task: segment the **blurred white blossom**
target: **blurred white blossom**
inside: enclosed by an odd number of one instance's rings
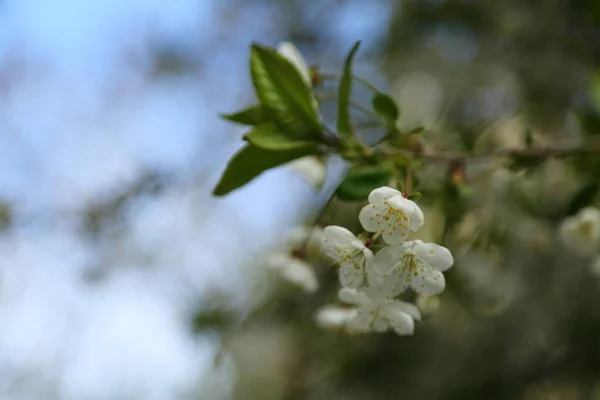
[[[302,250],[309,256],[319,256],[321,252],[324,235],[324,228],[317,226],[307,226],[303,225],[293,229],[287,239],[287,245],[290,250]]]
[[[324,238],[323,245],[326,255],[340,266],[339,273],[340,282],[342,286],[352,288],[360,288],[363,284],[367,268],[373,258],[373,253],[351,232],[345,228],[337,226],[329,226],[324,229]]]
[[[568,217],[563,220],[559,228],[559,236],[564,245],[572,251],[582,256],[590,256],[597,250],[600,242],[600,210],[592,207],[586,207],[573,216]]]
[[[350,321],[357,317],[359,311],[355,308],[343,307],[335,305],[326,305],[318,310],[315,315],[315,321],[319,327],[332,330],[339,329],[343,329],[348,323]]]
[[[381,333],[391,329],[399,335],[412,335],[414,332],[414,320],[421,320],[421,313],[415,305],[401,301],[388,299],[382,296],[381,292],[377,286],[372,286],[359,290],[347,288],[340,289],[339,296],[340,300],[345,303],[357,306],[356,316],[347,322],[347,330],[351,333],[357,333],[376,332]]]
[[[382,236],[385,242],[392,245],[398,245],[405,241],[408,237],[410,231],[416,231],[424,224],[424,217],[422,212],[416,203],[404,197],[400,191],[389,187],[382,187],[372,191],[368,198],[369,204],[362,209],[359,214],[359,219],[364,229],[370,232],[382,232]]]
[[[316,156],[305,156],[293,161],[288,164],[291,169],[298,174],[310,184],[317,188],[323,187],[327,173],[326,161]]]
[[[415,303],[423,315],[431,315],[435,313],[439,310],[440,305],[440,301],[438,296],[425,296],[421,295],[417,297],[417,298]]]
[[[309,263],[284,252],[272,254],[267,260],[266,264],[271,270],[277,273],[280,277],[293,284],[299,287],[305,292],[310,293],[316,292],[319,286],[317,277],[313,268]]]

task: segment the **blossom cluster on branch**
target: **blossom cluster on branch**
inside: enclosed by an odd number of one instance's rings
[[[339,328],[351,333],[380,332],[391,330],[400,335],[413,335],[415,322],[421,319],[419,308],[413,304],[396,298],[409,289],[422,296],[439,295],[445,288],[445,279],[442,272],[450,268],[454,262],[450,251],[442,246],[417,240],[407,241],[409,233],[417,231],[424,224],[424,214],[416,203],[408,199],[399,191],[390,187],[382,187],[372,191],[369,196],[369,203],[359,212],[359,219],[364,229],[374,235],[360,235],[366,237],[362,241],[347,229],[339,226],[325,227],[323,243],[326,256],[339,265],[339,281],[342,287],[338,298],[352,308],[327,306],[316,315],[317,322],[324,327]],[[387,245],[374,254],[370,247],[379,236]]]

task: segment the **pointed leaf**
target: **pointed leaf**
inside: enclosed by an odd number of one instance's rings
[[[394,126],[399,116],[399,109],[396,103],[392,97],[386,94],[378,93],[373,96],[372,101],[372,105],[375,112],[385,121],[387,126]]]
[[[267,150],[285,150],[298,149],[317,146],[319,142],[315,140],[303,139],[296,139],[283,132],[275,123],[268,123],[256,127],[243,137],[244,139],[257,147]]]
[[[316,137],[322,129],[318,116],[316,101],[312,92],[294,65],[274,50],[255,44],[251,47],[250,66],[253,84],[257,95],[263,107],[267,109],[275,122],[285,131],[294,137],[301,138]]]
[[[308,148],[280,151],[271,151],[262,149],[252,145],[248,144],[236,153],[229,162],[219,182],[213,191],[213,195],[220,196],[225,195],[236,189],[240,188],[267,170],[304,156],[317,153],[316,149],[312,148]]]
[[[254,105],[243,110],[230,114],[221,114],[221,118],[240,124],[254,126],[266,123],[269,119],[261,106],[262,105]]]
[[[346,137],[352,136],[352,132],[349,107],[352,85],[352,65],[353,59],[360,45],[360,41],[357,41],[348,54],[345,60],[343,73],[340,82],[338,92],[338,112],[337,129],[339,136]]]
[[[363,200],[367,198],[371,191],[379,187],[387,185],[390,179],[390,172],[386,169],[380,166],[361,166],[351,170],[336,191],[336,195],[342,200],[353,201]]]

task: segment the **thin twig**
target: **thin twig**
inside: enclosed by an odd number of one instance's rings
[[[435,162],[466,161],[470,160],[506,156],[513,157],[536,158],[543,159],[553,157],[561,158],[568,157],[580,154],[593,153],[600,153],[600,145],[586,145],[581,147],[561,148],[548,148],[532,149],[516,150],[512,149],[480,154],[413,154],[426,161]]]

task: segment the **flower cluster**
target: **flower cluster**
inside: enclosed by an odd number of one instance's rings
[[[574,253],[582,257],[587,258],[593,257],[590,267],[591,272],[596,276],[600,276],[600,209],[593,207],[585,207],[576,214],[568,217],[563,220],[560,225],[558,231],[559,238],[565,246],[567,248]]]
[[[445,279],[442,272],[453,266],[453,258],[449,250],[442,246],[417,240],[407,241],[409,234],[421,228],[424,222],[424,215],[416,203],[408,199],[398,190],[388,187],[381,187],[371,192],[368,199],[369,203],[359,212],[359,220],[366,231],[372,234],[361,240],[345,228],[337,226],[327,226],[324,231],[323,247],[326,255],[339,266],[339,281],[342,287],[339,293],[339,299],[350,307],[325,306],[316,316],[317,323],[323,327],[340,329],[353,333],[393,331],[400,335],[413,335],[415,322],[421,319],[420,311],[414,304],[395,299],[409,288],[422,297],[437,295],[445,289]],[[387,245],[374,255],[370,247],[380,236]]]

